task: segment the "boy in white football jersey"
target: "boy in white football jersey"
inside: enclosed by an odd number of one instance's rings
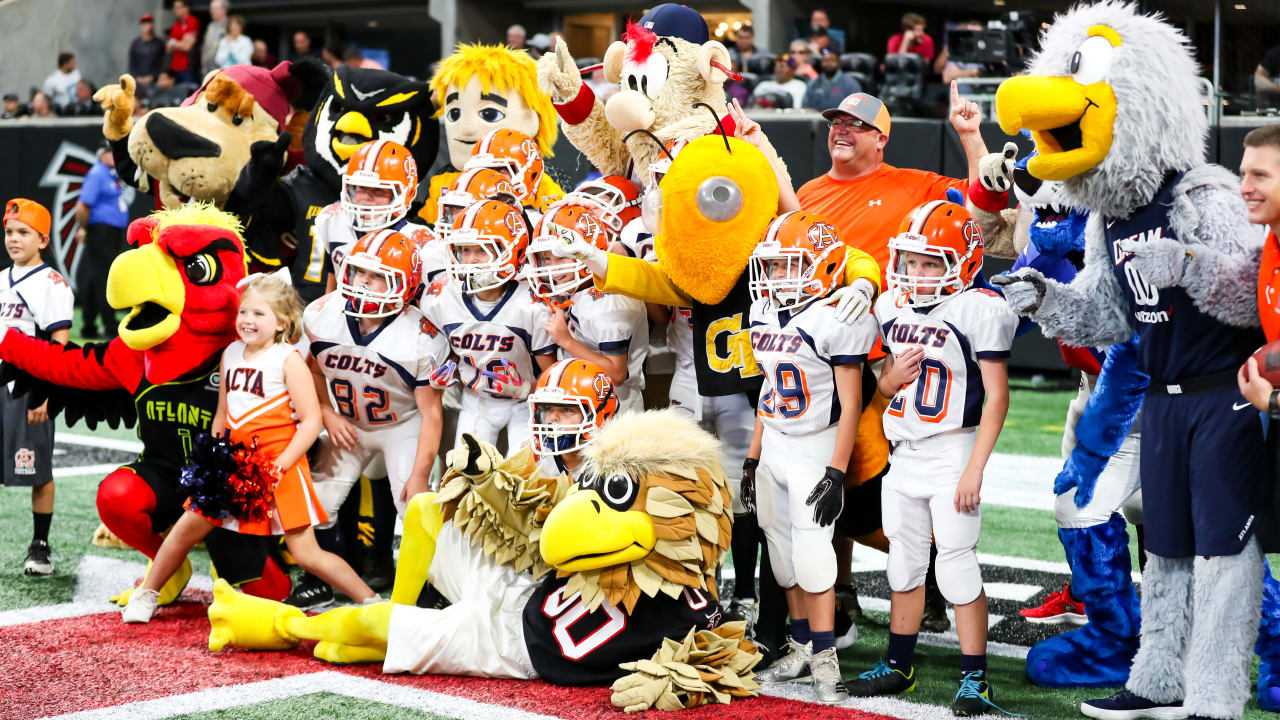
[[[764,682],[792,680],[810,671],[817,701],[832,705],[848,698],[842,688],[834,634],[836,558],[832,544],[835,521],[842,509],[845,477],[861,413],[863,365],[878,336],[875,320],[867,316],[851,327],[837,320],[835,307],[821,301],[840,283],[847,253],[834,226],[810,212],[792,211],[776,217],[750,259],[751,339],[754,357],[765,376],[752,443],[743,470],[742,495],[748,507],[755,498],[759,523],[766,536],[773,574],[786,593],[792,631],[783,656],[757,677]]]
[[[1007,361],[1018,320],[1002,297],[992,290],[972,286],[982,264],[982,237],[977,223],[962,205],[936,200],[913,209],[889,244],[888,291],[876,303],[875,312],[888,353],[879,382],[880,393],[892,400],[883,418],[885,434],[894,446],[882,491],[883,529],[890,542],[887,574],[892,596],[888,658],[847,684],[851,693],[860,696],[896,694],[915,688],[914,650],[923,610],[931,537],[937,544],[936,576],[943,595],[954,605],[961,652],[961,681],[951,709],[958,716],[981,715],[991,706],[991,688],[986,676],[987,603],[976,554],[981,522],[979,507],[983,471],[1001,429],[1008,407]]]
[[[64,278],[42,261],[40,252],[50,241],[51,216],[47,209],[32,200],[17,197],[6,204],[3,217],[6,250],[14,265],[0,272],[0,317],[4,326],[22,333],[63,343],[67,342],[74,309],[73,293]],[[54,425],[47,417],[47,403],[29,408],[27,397],[12,398],[8,387],[0,387],[0,448],[3,452],[3,485],[11,487],[31,487],[33,526],[33,535],[24,564],[24,573],[28,575],[50,575],[54,570],[48,538],[55,496],[52,468]]]
[[[433,236],[426,226],[410,222],[408,215],[418,187],[417,165],[412,155],[403,145],[390,140],[376,140],[360,146],[352,156],[342,174],[340,200],[325,207],[316,218],[313,228],[319,242],[314,245],[325,253],[322,272],[326,277],[326,293],[332,293],[337,287],[336,272],[347,254],[362,235],[385,228],[400,232],[421,248],[431,242]],[[424,280],[429,283],[444,268],[440,262],[431,267],[424,267]]]
[[[508,449],[518,449],[528,438],[528,408],[525,400],[541,372],[552,364],[557,347],[546,332],[547,307],[532,298],[527,284],[517,279],[528,242],[528,230],[519,208],[497,200],[486,200],[473,204],[457,217],[445,245],[448,251],[448,278],[440,278],[423,293],[420,308],[433,327],[442,330],[457,359],[457,375],[463,389],[456,439],[466,432],[496,446],[499,433],[506,429]]]
[[[580,359],[572,358],[558,361],[544,372],[529,397],[530,413],[530,447],[536,456],[542,476],[553,477],[563,472],[571,476],[582,461],[581,453],[594,435],[619,409],[616,389],[607,372],[595,364]]]
[[[549,305],[549,315],[545,329],[560,348],[560,358],[575,357],[593,363],[607,371],[617,390],[620,410],[643,411],[644,365],[649,349],[648,322],[644,303],[621,295],[600,292],[594,288],[590,271],[579,259],[556,257],[551,251],[565,236],[574,234],[603,251],[609,246],[610,236],[602,220],[588,207],[569,200],[563,200],[548,208],[542,218],[529,249],[525,272],[534,295]]]
[[[397,511],[402,514],[409,498],[427,489],[440,438],[441,418],[441,391],[431,380],[448,358],[448,342],[411,304],[421,285],[420,258],[410,238],[386,228],[362,237],[345,259],[339,272],[338,291],[324,296],[307,306],[303,322],[310,344],[309,363],[320,395],[329,401],[322,404],[322,418],[329,437],[322,442],[312,469],[317,494],[331,522],[365,467],[379,454],[384,461]],[[325,586],[316,586],[315,597],[290,597],[300,605],[315,606],[332,597]],[[315,583],[298,582],[300,586],[313,587]]]

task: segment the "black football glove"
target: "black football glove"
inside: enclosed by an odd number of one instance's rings
[[[755,478],[756,470],[759,465],[759,460],[756,458],[745,458],[744,463],[740,488],[740,498],[744,507],[748,513],[755,513]]]
[[[836,469],[828,466],[822,478],[816,485],[805,503],[814,507],[814,521],[824,528],[834,523],[841,513],[843,506],[845,472]]]

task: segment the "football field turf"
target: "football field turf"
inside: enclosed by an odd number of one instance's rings
[[[7,488],[0,492],[0,646],[5,647],[7,677],[19,679],[0,684],[0,716],[17,719],[68,715],[83,720],[329,718],[615,718],[606,689],[556,688],[540,683],[465,678],[381,676],[376,667],[337,667],[312,659],[305,647],[288,653],[208,652],[206,648],[209,564],[203,549],[192,554],[196,575],[182,602],[161,611],[149,626],[123,626],[104,598],[136,581],[144,569],[136,552],[91,547],[88,541],[98,524],[93,498],[97,482],[112,467],[133,457],[136,440],[131,430],[68,428],[58,425],[57,498],[51,537],[58,572],[50,578],[28,578],[20,574],[31,524],[28,490]],[[983,532],[978,552],[991,605],[989,666],[997,703],[1006,710],[1039,718],[1076,718],[1079,701],[1110,692],[1047,690],[1030,685],[1022,672],[1028,646],[1061,628],[1027,625],[1015,612],[1061,588],[1067,572],[1052,515],[1052,478],[1057,469],[1064,410],[1074,391],[1063,384],[1036,387],[1018,380],[1012,395],[1010,416],[987,472],[983,495]],[[900,699],[855,700],[837,709],[811,704],[808,685],[786,684],[767,688],[768,697],[681,713],[687,718],[945,718],[956,688],[958,653],[954,632],[922,636],[918,654],[919,689]],[[888,590],[883,575],[884,555],[859,547],[854,567],[865,614],[858,643],[840,654],[846,678],[870,667],[882,653],[887,639]],[[1245,717],[1266,718],[1251,700]]]

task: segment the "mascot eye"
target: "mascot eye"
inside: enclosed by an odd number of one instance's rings
[[[232,117],[231,121],[234,126],[238,126],[242,124],[245,118],[239,115],[236,115]]]
[[[217,111],[218,107],[217,103],[209,102],[207,105],[207,110],[212,113]]]
[[[496,123],[505,118],[505,114],[496,108],[491,107],[482,109],[479,114],[481,118],[488,123]]]
[[[1105,80],[1110,70],[1114,47],[1105,37],[1095,36],[1085,40],[1071,58],[1069,69],[1074,80],[1081,85],[1090,85]]]
[[[202,253],[186,259],[184,265],[185,274],[190,282],[197,285],[210,285],[218,281],[220,274],[220,266],[212,254],[208,253]]]
[[[447,118],[448,122],[456,122],[460,120],[462,113],[460,108],[455,107],[449,109],[447,113]]]
[[[628,475],[616,474],[604,478],[598,491],[604,501],[615,510],[624,511],[630,508],[635,499],[637,485]]]
[[[654,52],[642,64],[627,60],[623,62],[622,73],[622,88],[637,91],[650,98],[656,97],[661,91],[668,77],[669,67],[666,57],[660,53]]]
[[[736,182],[726,177],[717,176],[709,178],[702,183],[698,189],[696,197],[697,206],[700,213],[709,220],[720,222],[728,221],[737,215],[743,204],[743,198],[741,190]]]

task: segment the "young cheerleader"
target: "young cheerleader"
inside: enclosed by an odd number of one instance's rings
[[[322,423],[319,402],[309,369],[298,351],[290,344],[300,339],[302,308],[299,296],[286,280],[275,275],[251,277],[242,290],[236,327],[239,338],[223,352],[218,410],[210,431],[216,436],[228,431],[231,440],[251,447],[256,439],[258,453],[273,460],[279,479],[274,488],[274,510],[266,521],[250,522],[232,518],[210,520],[189,506],[163,543],[141,588],[133,593],[122,614],[125,623],[148,623],[156,610],[159,590],[195,545],[217,526],[243,533],[265,535],[283,534],[289,550],[300,566],[337,587],[358,603],[377,597],[343,559],[318,547],[311,527],[328,519],[314,492],[305,453],[318,436]]]

